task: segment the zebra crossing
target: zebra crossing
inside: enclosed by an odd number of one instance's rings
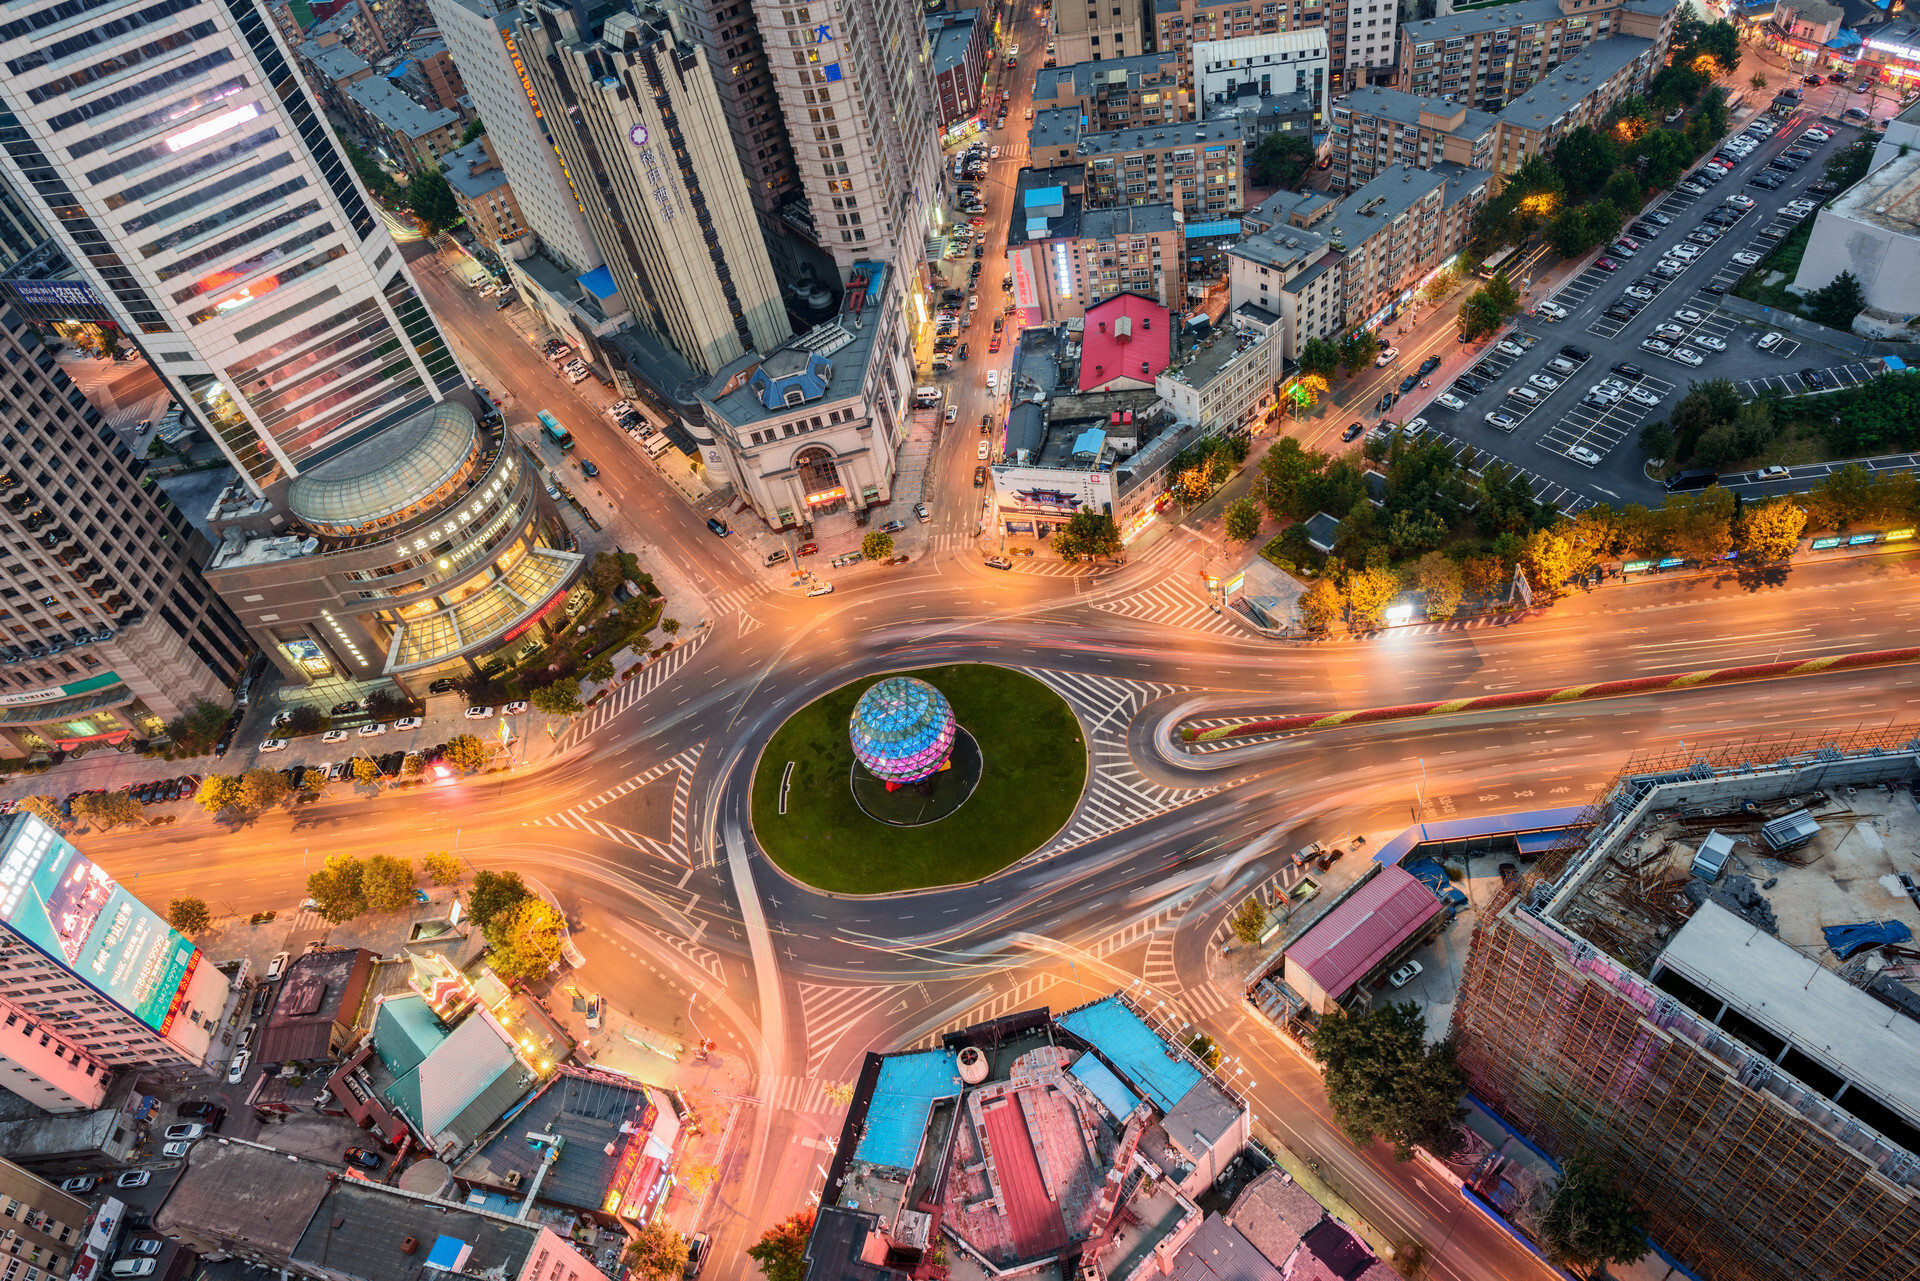
[[[533,821],[533,825],[566,827],[602,837],[686,867],[693,866],[688,824],[693,778],[705,742],[633,777],[589,800],[553,816]],[[589,817],[593,811],[674,771],[678,771],[672,806],[669,841],[665,842]]]
[[[763,582],[754,582],[718,595],[707,602],[709,617],[717,619],[735,611],[743,609],[754,600],[773,590],[770,584]]]
[[[1067,981],[1051,973],[1042,973],[1023,980],[1008,991],[982,1001],[942,1027],[922,1037],[909,1048],[922,1049],[939,1047],[943,1034],[1036,1006],[1050,989]]]
[[[589,737],[648,693],[662,685],[702,647],[713,630],[707,627],[645,668],[640,675],[628,681],[587,711],[564,735],[560,745],[562,750],[580,740]]]
[[[1046,858],[1220,791],[1218,787],[1181,789],[1152,784],[1134,767],[1126,740],[1128,726],[1135,714],[1156,699],[1184,691],[1182,686],[1124,680],[1031,668],[1029,673],[1059,693],[1073,708],[1087,730],[1093,773],[1086,792],[1067,829],[1041,855]]]
[[[764,1084],[761,1101],[774,1111],[789,1113],[829,1113],[835,1111],[837,1106],[825,1093],[826,1083],[804,1077],[772,1076]]]
[[[1104,957],[1136,944],[1143,938],[1147,940],[1146,952],[1139,971],[1148,988],[1158,997],[1162,997],[1184,1010],[1188,1018],[1196,1020],[1213,1016],[1231,1005],[1231,998],[1224,997],[1208,982],[1190,991],[1181,983],[1173,959],[1176,933],[1180,922],[1194,901],[1189,897],[1098,941],[1090,950],[1096,957]]]
[[[1144,622],[1223,635],[1247,636],[1251,630],[1240,622],[1239,616],[1229,610],[1216,611],[1203,592],[1185,581],[1175,579],[1162,582],[1139,592],[1114,599],[1094,602],[1092,608]]]
[[[824,1071],[827,1060],[852,1028],[864,1017],[896,995],[898,990],[895,986],[858,987],[811,984],[803,982],[799,984],[803,1021],[808,1047],[807,1077],[816,1079]]]

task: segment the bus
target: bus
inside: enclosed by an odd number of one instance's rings
[[[546,436],[563,451],[569,451],[574,448],[575,440],[548,411],[539,411],[538,418]]]
[[[1516,247],[1507,247],[1489,256],[1475,273],[1482,278],[1490,280],[1517,251]]]

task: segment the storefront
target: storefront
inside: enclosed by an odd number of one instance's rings
[[[0,738],[11,751],[0,751],[14,759],[57,752],[74,753],[107,747],[123,751],[132,750],[164,734],[164,722],[112,671],[45,689],[0,695]]]

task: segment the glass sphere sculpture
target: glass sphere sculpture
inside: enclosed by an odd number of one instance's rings
[[[924,681],[909,677],[891,677],[876,683],[859,698],[850,717],[850,742],[857,761],[876,777],[891,784],[914,783],[932,776],[945,765],[955,740],[956,722],[948,702],[940,691]]]

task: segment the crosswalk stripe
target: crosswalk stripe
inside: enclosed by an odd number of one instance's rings
[[[804,1024],[809,1050],[807,1071],[810,1078],[816,1077],[824,1070],[826,1061],[849,1031],[874,1009],[895,996],[897,989],[889,985],[874,987],[846,987],[800,983],[800,992]]]

